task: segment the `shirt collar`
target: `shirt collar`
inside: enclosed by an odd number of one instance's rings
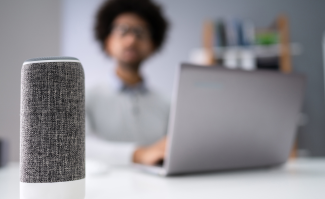
[[[120,79],[115,75],[115,74],[111,76],[110,81],[112,87],[117,91],[128,93],[146,93],[148,90],[145,80],[143,80],[135,85],[131,86],[127,85]]]

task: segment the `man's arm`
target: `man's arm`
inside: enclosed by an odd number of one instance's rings
[[[90,126],[89,120],[86,116],[86,157],[103,161],[113,165],[128,165],[132,163],[132,162],[142,164],[149,165],[153,165],[165,158],[166,137],[157,142],[149,146],[145,147],[136,147],[135,143],[129,142],[122,142],[110,141],[104,140],[95,134]]]
[[[113,165],[127,165],[133,162],[133,154],[136,148],[134,144],[129,142],[121,142],[107,141],[102,139],[96,135],[87,133],[86,140],[86,157],[103,161]]]
[[[132,162],[147,165],[154,165],[160,161],[164,159],[165,155],[166,137],[152,145],[145,147],[140,147],[136,148],[136,147],[133,143],[125,142],[117,142],[107,141],[103,140],[95,135],[90,135],[88,134],[86,138],[86,154],[87,158],[91,158],[100,160],[108,163],[114,165],[128,165],[132,163]]]
[[[89,113],[86,116],[86,157],[89,158],[99,160],[108,163],[112,165],[127,165],[133,162],[133,154],[136,148],[134,143],[128,142],[122,142],[108,141],[103,139],[94,132],[93,127]]]

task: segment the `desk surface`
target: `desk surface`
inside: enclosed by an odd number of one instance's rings
[[[212,198],[241,199],[269,199],[282,198],[286,199],[325,198],[325,158],[320,159],[300,159],[292,161],[281,167],[265,169],[225,172],[210,173],[166,178],[144,173],[130,168],[114,167],[109,167],[95,162],[87,161],[86,194],[86,199],[126,198],[139,199],[159,199],[166,198],[171,199]],[[0,170],[0,199],[19,199],[19,167],[17,163],[13,163],[6,167]]]

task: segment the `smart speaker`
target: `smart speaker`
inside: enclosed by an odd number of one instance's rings
[[[78,59],[71,57],[46,57],[26,60],[23,64],[21,72],[21,98],[20,121],[20,199],[84,199],[85,195],[85,105],[84,82],[84,72],[81,64]]]

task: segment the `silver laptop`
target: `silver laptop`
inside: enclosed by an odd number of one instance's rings
[[[282,164],[288,159],[294,140],[303,100],[305,80],[303,76],[295,74],[284,74],[273,71],[250,71],[230,70],[219,67],[206,67],[187,64],[183,64],[179,67],[170,115],[166,156],[164,163],[160,166],[152,166],[136,165],[138,168],[161,175],[171,175],[200,172],[258,167],[270,166]]]

